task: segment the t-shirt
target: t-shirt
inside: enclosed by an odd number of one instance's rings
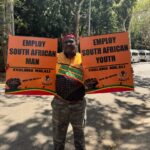
[[[85,94],[85,88],[83,82],[83,74],[81,65],[82,61],[81,59],[81,55],[80,53],[76,53],[76,55],[72,58],[71,59],[66,57],[63,52],[59,53],[58,53],[57,57],[56,78],[56,89],[57,95],[68,101],[76,101],[83,100],[83,98]]]

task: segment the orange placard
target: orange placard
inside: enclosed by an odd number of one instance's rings
[[[87,93],[101,93],[112,92],[129,91],[134,89],[133,83],[133,79],[131,63],[130,48],[128,34],[127,32],[121,32],[123,33],[119,33],[104,35],[88,37],[80,37],[80,46],[83,62],[82,61],[84,72],[84,81],[86,84],[88,88]]]
[[[15,94],[36,95],[49,95],[54,94],[55,89],[56,71],[56,63],[57,57],[56,59],[57,45],[57,39],[41,38],[32,37],[16,36],[9,36],[8,49],[7,71],[6,72],[6,88],[5,93],[10,94]]]

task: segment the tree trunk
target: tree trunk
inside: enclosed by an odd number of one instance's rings
[[[75,31],[77,42],[78,45],[79,43],[79,34],[80,20],[80,14],[82,5],[84,1],[85,0],[81,0],[79,4],[78,5],[76,17],[76,22]]]
[[[6,19],[8,24],[7,29],[7,34],[15,35],[13,34],[15,34],[14,25],[14,3],[13,5],[14,1],[12,0],[6,0]]]
[[[2,23],[0,25],[0,33],[1,39],[0,43],[1,49],[1,66],[4,68],[7,62],[7,45],[8,45],[7,41],[8,41],[7,39],[9,34],[12,35],[16,34],[15,33],[14,26],[14,11],[13,0],[3,0],[1,3],[1,10],[0,19]]]
[[[5,1],[4,0],[2,1],[1,2],[0,8],[1,6],[0,11],[1,9],[0,14],[0,22],[1,20],[0,27],[0,71],[2,71],[3,72],[5,68],[5,54],[4,43],[5,29],[6,25],[5,24],[6,20],[5,19]]]
[[[122,27],[123,31],[126,31],[126,19],[124,19],[123,22]]]

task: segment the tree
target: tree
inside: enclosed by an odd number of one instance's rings
[[[13,8],[13,0],[1,0],[0,3],[0,9],[1,7],[0,12],[0,56],[1,54],[0,59],[0,63],[2,71],[4,70],[6,63],[7,59],[6,55],[7,57],[7,45],[8,45],[7,43],[8,35],[11,34],[13,35],[14,33],[14,22],[13,13],[14,15]]]
[[[80,21],[80,17],[82,16],[80,16],[82,5],[84,1],[85,0],[80,0],[77,5],[76,16],[75,30],[75,32],[77,40],[77,45],[79,42],[79,33]]]
[[[137,0],[115,0],[113,6],[113,8],[115,12],[117,15],[116,14],[117,18],[117,22],[118,30],[121,31],[127,31],[129,27],[129,23],[131,19],[133,8],[136,3]]]
[[[91,24],[92,34],[94,35],[111,33],[116,31],[116,15],[113,10],[112,8],[113,4],[113,1],[105,0],[93,0],[92,3],[92,10],[91,14],[92,12],[91,19],[92,17]]]
[[[88,27],[88,17],[89,0],[57,0],[59,1],[51,0],[42,0],[44,1],[36,0],[16,0],[15,10],[16,26],[16,33],[20,35],[42,36],[47,37],[61,37],[62,34],[71,33],[76,33],[77,37],[80,35],[87,35]],[[92,0],[91,13],[91,34],[94,35],[110,33],[124,31],[128,30],[128,28],[132,12],[132,9],[136,1],[137,0]]]
[[[4,1],[1,0],[0,3],[0,72],[4,71],[4,53],[3,49],[4,39],[4,33],[5,29],[4,31],[5,23],[5,13],[4,9],[5,11],[4,7],[5,9]]]
[[[17,0],[15,6],[16,29],[16,34],[28,35],[40,36],[53,37],[60,37],[62,33],[63,34],[73,32],[77,34],[78,34],[79,30],[79,25],[81,8],[84,1],[85,0],[74,0],[76,1],[68,0],[57,0],[59,1],[51,0],[42,0],[44,1],[36,0],[29,0],[31,1],[25,0]]]
[[[130,24],[130,29],[131,37],[133,48],[140,49],[150,49],[150,18],[150,1],[148,0],[144,0],[142,1],[138,1],[138,2],[134,9],[132,18]]]

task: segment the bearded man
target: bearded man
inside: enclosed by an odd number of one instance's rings
[[[69,123],[71,123],[73,129],[75,150],[85,150],[84,125],[85,127],[85,114],[86,102],[84,97],[85,95],[85,88],[83,82],[83,75],[81,63],[82,63],[81,59],[81,55],[77,50],[77,46],[75,38],[75,36],[71,34],[69,34],[64,37],[62,41],[63,51],[64,52],[58,53],[57,60],[57,65],[56,74],[57,72],[56,81],[56,91],[57,93],[54,98],[51,104],[52,106],[52,114],[53,130],[53,134],[54,150],[64,150],[65,145],[66,135]]]

